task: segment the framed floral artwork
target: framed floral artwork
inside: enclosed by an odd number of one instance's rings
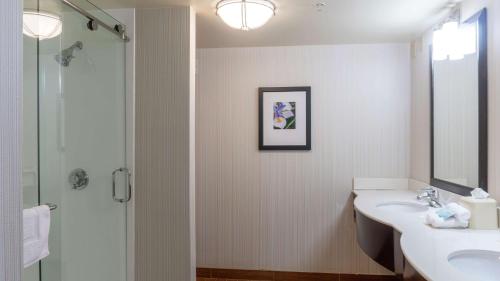
[[[311,150],[311,87],[268,87],[264,88],[259,88],[259,150]]]

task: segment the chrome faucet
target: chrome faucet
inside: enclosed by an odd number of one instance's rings
[[[422,201],[420,200],[425,200],[430,204],[428,205],[435,208],[439,208],[443,206],[439,203],[439,194],[437,190],[431,187],[430,187],[425,188],[420,190],[421,194],[417,195],[417,200]]]

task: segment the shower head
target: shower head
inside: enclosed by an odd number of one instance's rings
[[[55,56],[55,60],[60,64],[65,67],[69,66],[69,64],[74,57],[73,54],[74,50],[77,49],[81,50],[83,47],[83,43],[80,41],[76,41],[74,44],[67,48],[61,51],[61,53],[60,53]]]

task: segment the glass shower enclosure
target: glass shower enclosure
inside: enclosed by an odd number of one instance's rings
[[[85,0],[25,0],[25,15],[50,16],[61,24],[48,36],[36,35],[47,28],[42,17],[38,21],[38,26],[27,26],[26,17],[24,24],[24,86],[23,103],[24,107],[23,178],[24,207],[28,208],[45,203],[54,203],[58,207],[51,212],[50,255],[39,263],[24,269],[23,281],[126,281],[127,247],[127,203],[131,195],[126,149],[126,125],[125,52],[128,40],[125,34],[125,26],[111,16]]]

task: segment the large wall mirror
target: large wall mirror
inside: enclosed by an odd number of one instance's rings
[[[463,195],[470,195],[471,189],[479,187],[487,191],[487,13],[485,8],[467,21],[452,20],[445,23],[434,32],[432,49],[431,70],[432,75],[431,84],[431,184],[436,187]]]

